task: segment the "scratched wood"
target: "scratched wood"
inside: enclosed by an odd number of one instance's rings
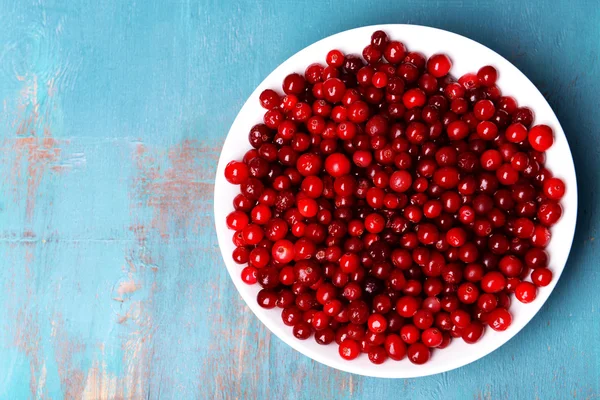
[[[124,398],[175,399],[342,399],[390,398],[497,399],[588,399],[600,397],[599,249],[595,238],[600,220],[597,212],[600,159],[598,103],[600,67],[600,4],[596,1],[559,2],[433,1],[232,1],[104,1],[0,0],[0,369],[0,399],[114,399]],[[362,25],[396,22],[426,24],[466,35],[498,51],[524,71],[545,94],[562,122],[574,154],[580,185],[581,206],[574,246],[566,270],[554,293],[537,317],[507,345],[480,361],[455,371],[422,379],[392,380],[370,379],[339,372],[307,359],[271,335],[248,310],[235,290],[220,259],[211,213],[213,180],[219,150],[231,122],[251,91],[271,70],[297,50],[332,33]]]

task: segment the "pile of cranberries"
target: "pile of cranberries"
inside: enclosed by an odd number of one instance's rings
[[[495,84],[498,72],[492,65],[454,80],[449,74],[453,62],[446,54],[436,54],[427,59],[377,30],[360,57],[333,50],[327,54],[326,64],[310,64],[304,74],[292,73],[283,80],[283,95],[271,89],[262,91],[259,102],[265,109],[264,122],[251,128],[248,139],[252,147],[240,161],[231,161],[224,170],[227,181],[241,187],[225,223],[235,232],[233,259],[244,267],[241,272],[243,282],[262,286],[256,300],[262,308],[281,308],[281,318],[299,340],[313,338],[322,346],[336,341],[342,358],[350,360],[365,352],[374,364],[407,358],[417,365],[428,361],[433,350],[446,348],[454,337],[473,344],[481,338],[487,326],[496,331],[506,330],[511,325],[511,294],[524,304],[535,300],[538,287],[549,285],[553,277],[545,249],[551,238],[550,228],[563,214],[559,201],[565,192],[565,184],[544,167],[546,150],[553,145],[553,131],[548,125],[533,125],[534,115],[531,109],[519,106],[513,97],[503,96]]]

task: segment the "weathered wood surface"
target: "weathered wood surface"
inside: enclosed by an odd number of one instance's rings
[[[491,1],[249,1],[99,1],[0,0],[0,375],[0,399],[40,398],[261,399],[407,398],[480,399],[584,399],[600,397],[599,257],[596,236],[600,218],[597,213],[600,154],[598,101],[600,68],[600,4],[596,1],[559,2]],[[392,380],[370,379],[335,371],[307,359],[271,335],[245,306],[230,281],[219,255],[212,219],[212,187],[219,150],[234,117],[251,91],[273,68],[302,47],[333,33],[361,25],[398,22],[431,25],[464,34],[498,51],[523,70],[546,95],[564,127],[573,151],[579,178],[581,206],[577,232],[570,260],[554,294],[535,319],[507,345],[480,361],[456,371],[422,379]]]

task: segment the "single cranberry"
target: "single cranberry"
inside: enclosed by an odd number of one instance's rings
[[[418,311],[419,303],[414,297],[410,296],[405,296],[400,298],[396,304],[396,310],[400,316],[407,318],[412,316]]]
[[[236,161],[232,161],[228,163],[225,169],[225,177],[228,182],[234,184],[241,184],[247,180],[249,176],[249,169],[247,165],[241,162]]]
[[[552,129],[546,125],[536,125],[530,129],[528,137],[529,143],[534,150],[541,152],[548,150],[552,146],[554,141]]]
[[[559,220],[562,215],[562,207],[558,203],[551,201],[547,200],[542,202],[539,206],[537,213],[538,218],[541,223],[547,226],[551,226],[555,224]]]
[[[496,331],[505,331],[511,325],[512,321],[512,316],[506,309],[502,308],[496,308],[495,310],[491,311],[487,318],[487,322],[492,329]]]
[[[463,329],[465,328],[470,324],[471,320],[469,313],[464,310],[460,309],[453,311],[450,315],[451,320],[453,324],[459,328]]]
[[[425,104],[426,100],[426,95],[421,89],[413,88],[415,89],[410,89],[406,91],[403,95],[402,100],[404,105],[407,109],[411,109],[415,107],[421,107]]]
[[[351,165],[349,160],[344,154],[340,153],[335,153],[328,156],[325,161],[325,169],[331,176],[336,177],[347,175],[350,171]]]
[[[257,281],[257,275],[258,269],[252,266],[247,266],[242,270],[241,277],[243,282],[247,284],[252,285],[256,283]]]
[[[487,150],[481,155],[480,160],[482,168],[487,169],[485,170],[494,171],[501,167],[503,161],[501,153],[498,150],[492,149]]]
[[[551,178],[544,181],[543,185],[543,189],[544,193],[549,199],[557,201],[563,197],[565,193],[565,184],[561,179],[557,178]]]
[[[515,122],[521,123],[528,128],[532,124],[534,117],[533,111],[526,107],[520,107],[515,110],[512,114],[512,123],[517,123]]]
[[[379,314],[373,314],[369,316],[367,325],[368,325],[369,330],[376,333],[381,333],[385,331],[387,327],[387,321],[385,317],[383,315]]]
[[[418,365],[425,364],[429,360],[430,356],[430,351],[428,347],[422,343],[414,343],[409,346],[407,351],[408,359],[413,363]]]
[[[388,356],[386,351],[383,347],[379,346],[375,346],[371,345],[368,350],[368,357],[370,361],[374,364],[382,364],[386,360]]]
[[[536,286],[541,287],[547,286],[551,283],[553,275],[549,269],[545,268],[537,268],[531,273],[531,277],[532,281]]]
[[[497,69],[492,66],[488,65],[479,69],[477,73],[477,77],[480,84],[484,86],[489,87],[495,85],[498,75]]]
[[[330,66],[338,68],[342,66],[344,63],[345,58],[343,53],[339,50],[332,50],[330,51],[329,51],[326,57],[326,63]]]
[[[287,94],[291,94],[298,95],[304,91],[306,87],[306,82],[303,76],[296,73],[294,73],[289,75],[284,79],[282,87],[284,92]]]
[[[316,332],[315,333],[315,340],[318,344],[323,345],[327,345],[333,342],[335,338],[335,331],[331,328],[326,328],[320,331]]]
[[[536,287],[533,283],[527,282],[521,282],[516,286],[515,291],[515,297],[523,303],[529,303],[536,299],[537,291]]]
[[[486,121],[491,119],[494,115],[496,110],[493,102],[489,100],[479,100],[474,106],[473,111],[476,118],[480,121]]]
[[[422,332],[421,337],[422,342],[428,347],[437,347],[442,343],[443,339],[443,335],[441,331],[436,328],[428,328]]]
[[[489,293],[496,293],[502,291],[506,286],[506,278],[499,272],[495,271],[491,271],[484,275],[481,281],[481,287],[484,292]]]
[[[404,57],[406,53],[406,48],[403,43],[396,41],[391,41],[386,45],[384,52],[384,56],[387,61],[391,64],[396,64],[400,62]]]
[[[258,292],[257,299],[258,304],[262,307],[267,309],[271,309],[275,307],[276,305],[277,298],[277,294],[274,292],[267,289],[262,289],[262,290]]]
[[[437,78],[441,78],[448,74],[452,66],[452,62],[448,56],[444,54],[435,54],[431,56],[427,62],[427,69],[430,74]]]
[[[479,295],[479,291],[476,285],[472,283],[468,282],[460,285],[457,293],[460,301],[465,304],[472,304],[476,302]]]
[[[392,360],[399,361],[403,359],[406,355],[407,350],[406,345],[398,335],[394,334],[389,334],[386,338],[384,343],[384,347],[387,354]]]
[[[484,332],[484,327],[481,323],[477,322],[471,322],[468,326],[462,329],[462,337],[465,342],[469,344],[474,344],[480,339]]]
[[[346,360],[352,360],[358,357],[360,353],[360,347],[357,341],[350,339],[345,339],[339,346],[339,352],[340,356]]]

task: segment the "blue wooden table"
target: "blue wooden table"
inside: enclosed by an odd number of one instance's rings
[[[426,398],[461,399],[588,399],[600,397],[599,240],[595,240],[600,221],[597,210],[600,157],[598,97],[600,90],[600,7],[597,1],[558,2],[492,1],[316,1],[119,1],[0,0],[0,399],[53,398],[245,399]],[[574,155],[579,181],[581,203],[577,231],[568,265],[552,297],[533,321],[505,346],[480,361],[451,372],[423,379],[392,380],[369,379],[332,370],[301,355],[270,334],[246,307],[230,281],[219,254],[211,216],[213,180],[220,147],[235,116],[249,94],[268,73],[293,53],[325,36],[357,26],[397,22],[430,25],[466,35],[498,51],[528,75],[549,100],[564,127]]]

